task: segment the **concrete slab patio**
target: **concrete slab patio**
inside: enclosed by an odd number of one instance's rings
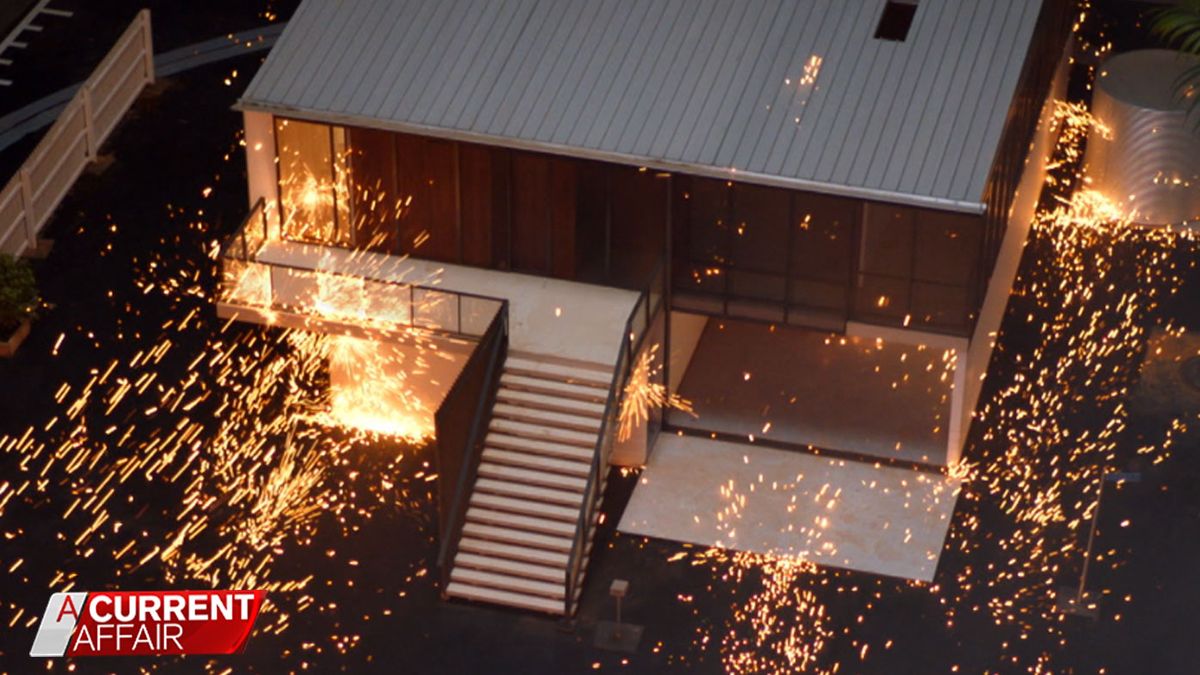
[[[926,582],[933,580],[959,490],[959,481],[936,474],[688,436],[662,434],[617,528],[621,532],[749,552],[800,557],[824,565]]]

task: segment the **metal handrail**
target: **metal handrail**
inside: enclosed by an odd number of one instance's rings
[[[597,441],[593,454],[592,464],[584,491],[584,501],[576,527],[568,562],[564,606],[566,618],[573,615],[574,602],[582,566],[584,543],[595,515],[595,510],[601,494],[591,494],[599,489],[600,476],[607,471],[608,457],[603,456],[609,434],[614,433],[614,426],[609,424],[633,369],[633,358],[640,350],[651,328],[653,320],[664,305],[666,280],[662,280],[663,290],[654,308],[649,305],[651,288],[664,272],[665,260],[660,260],[647,285],[642,290],[623,327],[621,347],[618,351],[616,365],[610,384]],[[645,322],[639,335],[634,340],[632,328],[639,311],[645,311]]]
[[[264,199],[260,198],[255,203],[237,230],[230,234],[222,243],[219,250],[219,257],[264,265],[283,270],[292,270],[306,274],[316,274],[343,279],[360,280],[366,283],[378,284],[407,290],[409,294],[409,310],[406,325],[410,328],[437,331],[475,338],[479,338],[482,334],[464,332],[462,324],[462,299],[467,298],[496,304],[502,306],[496,311],[504,313],[505,328],[507,332],[507,299],[434,286],[389,279],[369,278],[357,274],[335,270],[325,270],[279,262],[261,262],[257,257],[261,245],[254,247],[248,245],[246,233],[257,217],[262,223],[262,242],[269,241],[268,226]],[[417,320],[417,307],[416,296],[417,292],[442,294],[455,297],[457,323],[455,331],[444,327],[419,324]],[[274,279],[270,275],[269,306],[274,307]],[[324,247],[351,250],[331,245],[320,245]],[[277,303],[282,308],[288,308],[285,303]]]
[[[481,342],[490,343],[491,349],[483,375],[484,385],[477,400],[464,451],[464,460],[460,468],[453,501],[439,547],[437,562],[440,572],[443,594],[450,583],[450,563],[456,556],[466,518],[465,505],[477,477],[487,428],[487,424],[498,393],[500,376],[507,353],[508,331],[508,302],[505,301],[493,319]]]

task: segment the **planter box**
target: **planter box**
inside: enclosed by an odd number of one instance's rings
[[[31,327],[31,322],[25,319],[17,328],[6,340],[0,343],[0,357],[9,358],[13,356],[20,345],[28,335]]]

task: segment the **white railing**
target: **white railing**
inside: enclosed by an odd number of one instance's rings
[[[155,79],[149,10],[143,8],[86,81],[16,174],[0,192],[0,253],[19,255],[37,248],[39,232],[87,164],[96,159],[99,148],[146,85],[153,83]]]

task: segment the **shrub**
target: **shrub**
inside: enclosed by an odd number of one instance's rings
[[[40,301],[32,268],[28,260],[0,254],[0,338],[4,338],[24,320],[34,318]]]
[[[1181,0],[1177,6],[1156,10],[1153,14],[1152,33],[1160,38],[1168,46],[1176,47],[1185,53],[1200,57],[1200,0]],[[1189,67],[1176,83],[1176,95],[1188,103],[1189,111],[1193,113],[1200,109],[1200,65]],[[1195,121],[1200,130],[1200,114]]]

